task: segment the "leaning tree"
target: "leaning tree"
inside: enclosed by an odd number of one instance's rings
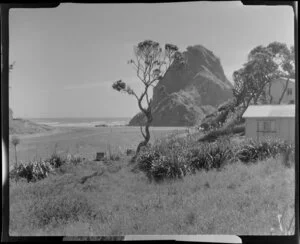
[[[256,48],[252,49],[248,56],[249,61],[256,59],[257,55],[265,55],[269,58],[265,61],[271,62],[276,65],[276,69],[272,71],[273,80],[271,82],[267,82],[267,87],[262,94],[265,95],[266,102],[272,104],[273,102],[273,98],[271,92],[272,82],[277,78],[283,77],[286,78],[286,82],[284,86],[280,97],[278,103],[280,104],[287,89],[289,82],[291,78],[295,78],[295,59],[294,46],[289,47],[285,43],[275,42],[271,42],[267,47],[261,46],[257,46]],[[261,66],[263,68],[267,66],[267,63],[262,63]],[[266,99],[266,95],[268,95],[269,99]]]
[[[145,124],[140,126],[141,133],[144,140],[138,144],[135,156],[133,158],[133,162],[142,147],[147,145],[150,139],[150,135],[149,128],[153,120],[152,107],[152,100],[149,96],[149,90],[157,85],[157,84],[171,67],[178,68],[184,66],[185,62],[183,55],[179,50],[177,46],[172,44],[166,44],[163,51],[159,43],[151,40],[146,40],[137,44],[134,50],[135,59],[131,59],[128,63],[132,65],[136,72],[136,76],[143,83],[143,92],[139,95],[129,86],[121,80],[115,82],[112,86],[117,91],[126,93],[135,97],[139,108],[146,119]]]
[[[265,98],[267,87],[268,91],[269,99],[268,103],[272,103],[272,96],[270,90],[273,81],[281,77],[287,77],[287,82],[283,94],[285,91],[290,78],[294,76],[294,50],[292,46],[289,50],[285,43],[273,42],[266,47],[262,46],[258,46],[251,50],[248,56],[248,59],[241,69],[238,70],[233,73],[234,86],[233,93],[236,102],[236,106],[242,105],[242,109],[238,117],[240,118],[248,107],[250,103],[257,104],[259,100]],[[280,102],[282,98],[278,101]]]

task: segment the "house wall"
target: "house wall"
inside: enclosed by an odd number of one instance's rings
[[[281,138],[283,138],[291,142],[295,142],[295,118],[280,118],[279,120],[278,118],[279,129],[278,136]]]
[[[281,139],[286,140],[290,142],[295,142],[295,118],[246,118],[245,125],[246,126],[245,130],[245,134],[246,138],[250,138],[254,140],[261,140],[267,137],[275,137]],[[267,135],[263,135],[263,133],[258,133],[257,131],[257,127],[258,121],[267,120],[272,120],[274,119],[275,121],[276,133],[274,133]]]
[[[245,125],[245,134],[246,138],[248,138],[252,139],[257,140],[257,120],[254,118],[246,118]]]
[[[273,98],[272,103],[273,104],[278,104],[280,98],[282,93],[284,90],[286,84],[286,80],[282,79],[279,79],[274,81],[270,84],[271,86],[270,92]],[[295,83],[290,81],[289,80],[288,87],[292,89],[292,93],[293,94],[289,95],[287,93],[288,88],[285,93],[281,102],[281,104],[288,104],[293,100],[295,104]],[[269,86],[266,86],[266,93],[268,97],[269,91]]]

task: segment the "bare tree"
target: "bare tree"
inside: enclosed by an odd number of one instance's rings
[[[134,50],[135,59],[131,59],[128,63],[132,65],[136,72],[136,76],[142,83],[144,87],[142,94],[138,95],[131,87],[121,80],[117,81],[112,85],[113,89],[114,89],[120,92],[124,92],[135,97],[137,101],[140,111],[145,115],[146,121],[145,125],[140,127],[141,133],[144,139],[142,142],[140,142],[137,148],[136,153],[132,161],[134,161],[139,152],[142,147],[147,145],[150,139],[150,135],[149,128],[153,120],[152,109],[152,100],[149,96],[149,90],[157,85],[157,84],[171,67],[177,68],[183,66],[185,63],[183,55],[178,51],[178,47],[172,44],[166,44],[164,50],[160,47],[159,43],[151,40],[146,40],[137,44]]]

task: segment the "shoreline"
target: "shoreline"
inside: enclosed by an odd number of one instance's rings
[[[129,149],[136,148],[139,143],[143,139],[140,131],[140,127],[124,126],[114,126],[110,127],[52,127],[50,131],[41,132],[29,134],[11,134],[9,140],[14,135],[20,138],[20,143],[17,147],[19,161],[25,161],[35,160],[35,158],[46,158],[50,156],[52,152],[56,151],[60,153],[66,152],[72,154],[79,154],[86,158],[94,158],[97,152],[104,152],[109,150],[115,153]],[[151,144],[156,140],[166,136],[171,133],[181,134],[185,132],[186,127],[150,127],[151,139],[150,138]],[[14,151],[10,142],[9,145],[9,160],[12,164],[14,160]]]
[[[129,129],[136,130],[136,129],[140,130],[140,126],[117,125],[119,126],[52,126],[50,130],[42,132],[30,133],[9,133],[9,136],[16,136],[20,138],[31,138],[35,137],[48,136],[62,133],[66,133],[79,130],[97,130],[106,129],[104,130],[111,129],[109,130],[116,129]],[[185,126],[180,127],[176,126],[177,127],[167,126],[152,126],[148,129],[151,131],[181,131],[189,129],[189,127],[183,127]]]

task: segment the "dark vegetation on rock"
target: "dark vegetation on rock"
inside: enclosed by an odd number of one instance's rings
[[[188,47],[183,54],[187,63],[185,70],[179,70],[171,66],[168,71],[153,90],[153,101],[152,105],[153,113],[153,119],[152,126],[192,126],[196,124],[208,114],[214,112],[219,105],[232,97],[232,85],[227,79],[225,75],[220,60],[211,51],[200,45]],[[138,113],[128,124],[132,126],[142,125],[146,122],[142,113]]]

